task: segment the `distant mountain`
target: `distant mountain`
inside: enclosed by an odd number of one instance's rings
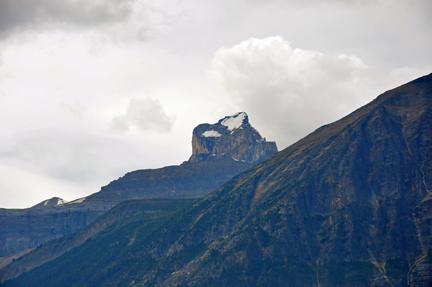
[[[200,155],[193,153],[191,158],[201,157],[200,161],[189,160],[178,166],[172,166],[156,169],[139,170],[131,172],[107,185],[95,194],[69,202],[65,202],[61,199],[56,197],[42,202],[29,209],[0,209],[0,258],[25,250],[29,251],[47,241],[79,231],[92,222],[101,215],[122,201],[133,199],[154,198],[171,198],[175,199],[203,197],[226,182],[233,177],[276,153],[276,143],[263,141],[260,135],[249,123],[246,113],[239,113],[233,116],[226,117],[214,125],[204,124],[205,126],[217,128],[224,135],[217,137],[208,137],[207,144],[214,140],[215,146],[224,143],[224,154],[218,154],[205,159]],[[230,124],[230,132],[224,132],[219,126],[222,121],[226,123],[236,122],[236,125]],[[193,138],[200,137],[195,131],[204,125],[200,125],[194,129]],[[232,153],[230,149],[236,149]],[[232,145],[227,144],[228,140]]]
[[[372,102],[340,120],[320,128],[298,142],[231,180],[184,211],[153,221],[131,221],[109,227],[68,252],[5,283],[1,286],[286,286],[432,286],[432,73],[381,95]],[[0,271],[4,274],[13,269],[19,270],[27,255]]]
[[[30,208],[41,208],[55,206],[62,205],[66,203],[66,201],[58,197],[53,197],[53,198],[46,200],[45,200],[38,204]]]

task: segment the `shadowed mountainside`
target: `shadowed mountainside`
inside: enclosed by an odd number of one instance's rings
[[[21,272],[39,265],[61,255],[66,252],[88,240],[89,240],[105,228],[118,222],[115,228],[111,227],[112,229],[116,230],[132,222],[140,221],[150,221],[167,216],[193,204],[198,199],[142,199],[138,200],[130,200],[122,202],[98,218],[93,222],[80,231],[63,237],[56,240],[52,240],[35,249],[23,259],[20,259],[18,268],[11,268],[1,271],[1,282],[6,278],[15,276]],[[130,238],[132,242],[136,239]]]
[[[432,286],[432,78],[431,74],[380,95],[376,100],[338,121],[320,128],[295,144],[231,180],[186,210],[165,219],[133,225],[127,224],[123,230],[117,230],[75,248],[61,256],[7,282],[3,286],[127,286],[389,286]],[[115,244],[112,238],[124,238]],[[136,238],[132,245],[129,239],[132,235]],[[85,257],[91,251],[93,256]]]

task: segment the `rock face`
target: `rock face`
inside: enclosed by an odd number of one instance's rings
[[[79,231],[115,205],[113,204],[88,203],[76,204],[68,204],[57,206],[48,206],[42,207],[44,202],[28,209],[0,209],[0,257],[4,257],[20,251],[36,247],[50,240],[54,239]]]
[[[198,126],[193,130],[192,148],[192,155],[189,160],[191,162],[205,161],[213,157],[219,157],[224,155],[230,157],[236,161],[240,161],[250,163],[254,163],[259,162],[273,155],[277,152],[277,147],[275,142],[267,142],[265,138],[262,138],[258,131],[253,128],[250,124],[246,113],[242,112],[226,117],[220,120],[215,124],[202,124]]]
[[[226,117],[213,127],[225,135],[218,141],[213,141],[218,150],[210,150],[218,156],[207,157],[200,154],[192,155],[191,160],[178,166],[171,166],[158,169],[139,170],[131,172],[101,188],[101,191],[84,198],[66,203],[60,198],[54,198],[44,201],[29,209],[0,209],[0,258],[23,250],[36,247],[48,241],[80,230],[104,213],[122,201],[133,199],[154,198],[170,198],[174,199],[203,197],[237,175],[277,152],[275,143],[267,143],[249,123],[246,113],[240,113],[234,117]],[[194,129],[194,143],[198,137],[195,132],[209,125],[200,125]],[[210,136],[207,144],[213,139]]]
[[[189,208],[167,219],[139,224],[126,224],[123,229],[104,234],[71,250],[65,254],[10,281],[5,282],[5,286],[150,286],[402,286],[432,286],[432,74],[380,95],[377,99],[337,122],[324,126],[269,159],[234,178]],[[137,238],[132,245],[127,238]],[[89,252],[96,260],[88,260]]]
[[[227,157],[221,157],[211,161],[195,162],[186,162],[178,166],[171,166],[158,169],[139,170],[131,172],[120,178],[101,188],[101,191],[92,195],[87,197],[86,201],[97,202],[119,202],[130,199],[153,198],[194,198],[203,197],[236,175],[246,170],[254,165],[249,163],[241,162],[237,162]]]

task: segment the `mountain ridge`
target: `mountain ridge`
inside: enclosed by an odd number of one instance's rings
[[[265,150],[251,162],[234,161],[229,155],[220,155],[195,162],[186,162],[180,165],[164,167],[156,169],[139,170],[131,172],[101,188],[101,190],[86,197],[59,204],[60,199],[56,197],[46,200],[28,209],[6,209],[0,208],[0,258],[10,255],[23,250],[34,248],[47,241],[79,231],[103,214],[121,202],[126,200],[148,198],[196,198],[204,196],[230,179],[278,151],[274,142],[274,148]],[[262,137],[247,121],[239,135],[243,135],[254,132],[256,137]],[[240,146],[250,154],[251,152],[248,148],[249,142],[240,139],[236,146]],[[237,134],[233,134],[228,139],[235,140]],[[229,115],[223,119],[229,119]]]

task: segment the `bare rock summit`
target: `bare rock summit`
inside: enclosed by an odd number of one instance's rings
[[[261,137],[258,131],[250,125],[246,112],[239,112],[239,113],[225,117],[214,124],[200,124],[193,130],[192,147],[192,155],[188,162],[197,162],[210,160],[214,158],[229,157],[236,161],[240,161],[250,163],[256,163],[266,159],[277,153],[277,147],[275,142],[267,142],[265,138]]]

